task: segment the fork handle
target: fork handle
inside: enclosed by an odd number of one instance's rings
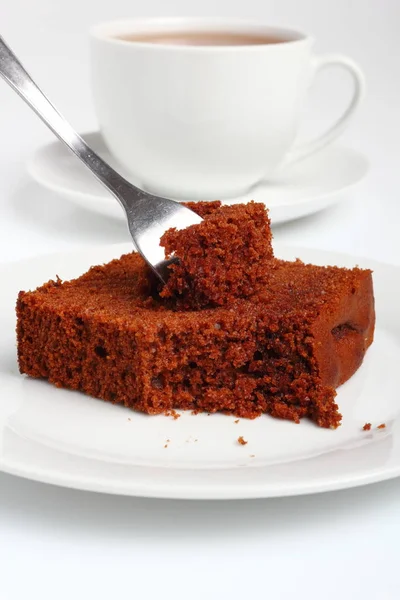
[[[126,206],[123,197],[125,190],[132,189],[133,185],[128,182],[97,154],[93,151],[57,110],[33,80],[15,55],[0,35],[0,74],[4,79],[36,113],[58,138],[68,146],[102,184],[112,193],[126,210]]]

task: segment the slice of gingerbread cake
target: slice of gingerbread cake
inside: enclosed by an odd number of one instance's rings
[[[18,356],[20,371],[33,377],[44,378],[57,386],[78,390],[99,398],[151,414],[156,414],[178,409],[213,412],[221,411],[252,418],[264,413],[298,422],[304,416],[323,427],[337,427],[341,418],[335,399],[335,389],[356,371],[373,339],[375,317],[371,271],[317,266],[278,260],[273,257],[268,216],[263,206],[254,204],[220,208],[218,203],[194,205],[204,221],[181,232],[169,231],[162,241],[168,254],[180,258],[179,264],[173,266],[167,288],[159,294],[154,290],[148,268],[137,253],[128,254],[103,266],[94,267],[77,279],[67,282],[51,281],[32,292],[20,292],[17,304]]]

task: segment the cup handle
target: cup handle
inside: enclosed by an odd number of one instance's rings
[[[290,150],[288,155],[284,162],[284,167],[317,152],[329,144],[341,134],[348,125],[365,93],[365,79],[361,70],[355,62],[348,57],[338,54],[330,54],[312,58],[313,64],[314,76],[321,70],[331,66],[340,66],[347,70],[352,76],[354,87],[353,95],[350,104],[341,117],[327,131],[317,138],[308,142],[295,146]]]

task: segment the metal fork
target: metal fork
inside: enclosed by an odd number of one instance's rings
[[[65,143],[119,202],[125,211],[130,232],[136,249],[165,284],[168,277],[168,266],[174,259],[166,261],[163,248],[158,244],[164,232],[173,227],[180,229],[201,222],[201,218],[195,213],[178,202],[150,194],[131,184],[94,152],[56,109],[32,79],[0,35],[0,74],[37,114],[59,139]]]

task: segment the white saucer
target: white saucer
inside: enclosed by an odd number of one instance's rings
[[[297,163],[283,172],[279,179],[273,182],[264,182],[254,187],[244,196],[226,201],[228,204],[253,200],[265,203],[270,210],[270,214],[273,224],[288,221],[314,213],[342,200],[345,192],[365,176],[369,168],[368,161],[361,153],[343,146],[330,146],[319,154]],[[59,140],[38,149],[28,162],[28,169],[33,178],[46,187],[66,197],[79,206],[109,217],[125,218],[118,204],[94,178],[73,154]],[[83,135],[91,147],[134,183],[140,186],[140,182],[133,181],[123,170],[108,151],[99,131]]]
[[[131,244],[83,248],[75,252],[44,256],[0,267],[2,290],[0,300],[0,470],[37,480],[75,488],[120,494],[166,498],[211,499],[255,498],[301,494],[347,488],[400,476],[400,406],[398,390],[398,366],[400,362],[400,268],[349,256],[309,249],[286,248],[277,244],[275,249],[278,256],[289,260],[299,256],[307,262],[352,266],[357,263],[373,269],[377,312],[376,338],[362,366],[351,380],[339,388],[337,399],[343,418],[342,426],[335,431],[319,428],[305,419],[298,425],[264,416],[252,421],[229,416],[183,413],[179,419],[162,416],[150,417],[70,391],[59,389],[45,382],[24,377],[18,373],[15,342],[15,301],[19,289],[31,289],[59,273],[62,279],[78,276],[91,265],[105,262],[131,250]],[[236,440],[242,435],[249,443],[242,447]],[[366,422],[372,422],[372,431],[362,431]],[[386,422],[385,430],[376,428]]]

